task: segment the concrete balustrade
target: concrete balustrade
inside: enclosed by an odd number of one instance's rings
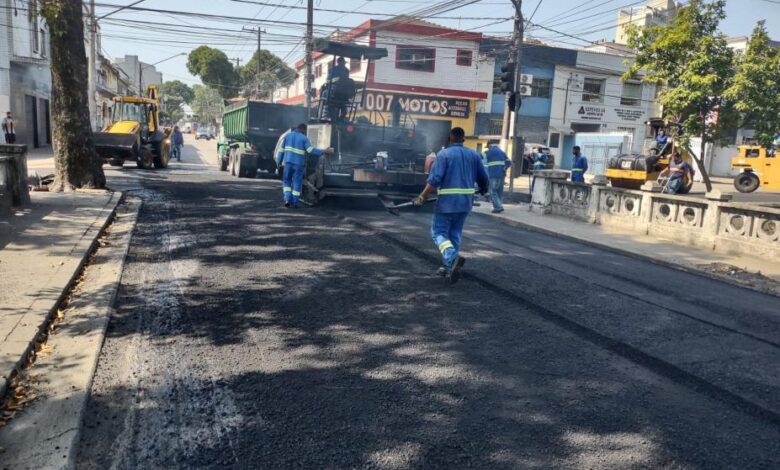
[[[27,165],[26,161],[27,145],[4,144],[0,144],[0,216],[6,216],[10,214],[13,207],[29,203],[30,199],[27,181]]]
[[[602,179],[595,180],[595,184],[578,184],[567,181],[568,172],[556,170],[545,170],[536,173],[537,178],[532,197],[531,209],[537,213],[563,216],[586,222],[626,229],[682,243],[733,254],[742,254],[780,261],[780,209],[752,204],[730,203],[727,198],[714,196],[702,199],[686,196],[662,194],[656,184],[647,184],[639,191],[608,187]]]

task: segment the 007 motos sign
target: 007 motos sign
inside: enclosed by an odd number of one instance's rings
[[[430,96],[411,95],[388,93],[373,91],[367,91],[363,105],[363,109],[370,111],[392,112],[395,106],[400,105],[400,109],[406,113],[463,118],[468,118],[469,114],[469,101],[464,99],[434,97]]]

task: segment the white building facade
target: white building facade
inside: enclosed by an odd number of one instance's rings
[[[624,81],[621,76],[626,69],[623,56],[581,50],[577,52],[576,66],[555,66],[548,143],[554,154],[562,156],[560,168],[568,168],[567,163],[570,159],[572,147],[576,144],[578,134],[591,134],[596,133],[626,136],[625,142],[617,151],[621,153],[641,153],[648,145],[647,139],[653,138],[646,123],[650,118],[660,116],[660,107],[656,100],[656,86],[635,80]]]
[[[49,36],[48,27],[38,13],[38,1],[0,0],[0,111],[4,117],[7,110],[11,111],[16,123],[16,143],[36,147],[49,145],[51,138],[49,103],[51,92],[51,84],[49,54]]]

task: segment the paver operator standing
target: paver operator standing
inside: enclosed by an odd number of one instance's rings
[[[300,199],[302,188],[302,182],[305,172],[306,154],[317,156],[324,154],[329,155],[333,153],[333,149],[329,148],[322,150],[313,147],[306,135],[307,124],[301,123],[291,132],[285,137],[276,158],[283,166],[283,195],[285,207],[297,208]]]
[[[461,127],[455,127],[450,132],[450,146],[439,153],[428,178],[426,186],[420,195],[412,201],[416,207],[422,206],[430,193],[437,189],[438,197],[431,227],[431,236],[442,255],[443,265],[438,272],[445,276],[451,284],[455,283],[460,277],[465,258],[460,255],[461,238],[466,219],[472,207],[476,183],[481,194],[487,192],[489,181],[488,175],[477,152],[463,146],[465,132]]]

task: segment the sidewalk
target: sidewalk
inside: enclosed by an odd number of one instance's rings
[[[15,369],[22,365],[37,336],[45,327],[84,263],[102,229],[107,225],[121,197],[122,193],[98,191],[69,193],[31,193],[32,203],[9,219],[0,219],[0,396],[4,395],[7,383]]]
[[[551,215],[542,215],[529,211],[529,204],[513,204],[505,205],[505,211],[500,214],[491,214],[491,204],[484,203],[474,208],[474,212],[497,219],[506,224],[576,241],[604,249],[689,271],[698,274],[734,283],[743,286],[780,296],[780,264],[758,258],[731,255],[724,253],[707,250],[625,230],[602,226]],[[732,272],[731,266],[746,270],[747,273]]]

